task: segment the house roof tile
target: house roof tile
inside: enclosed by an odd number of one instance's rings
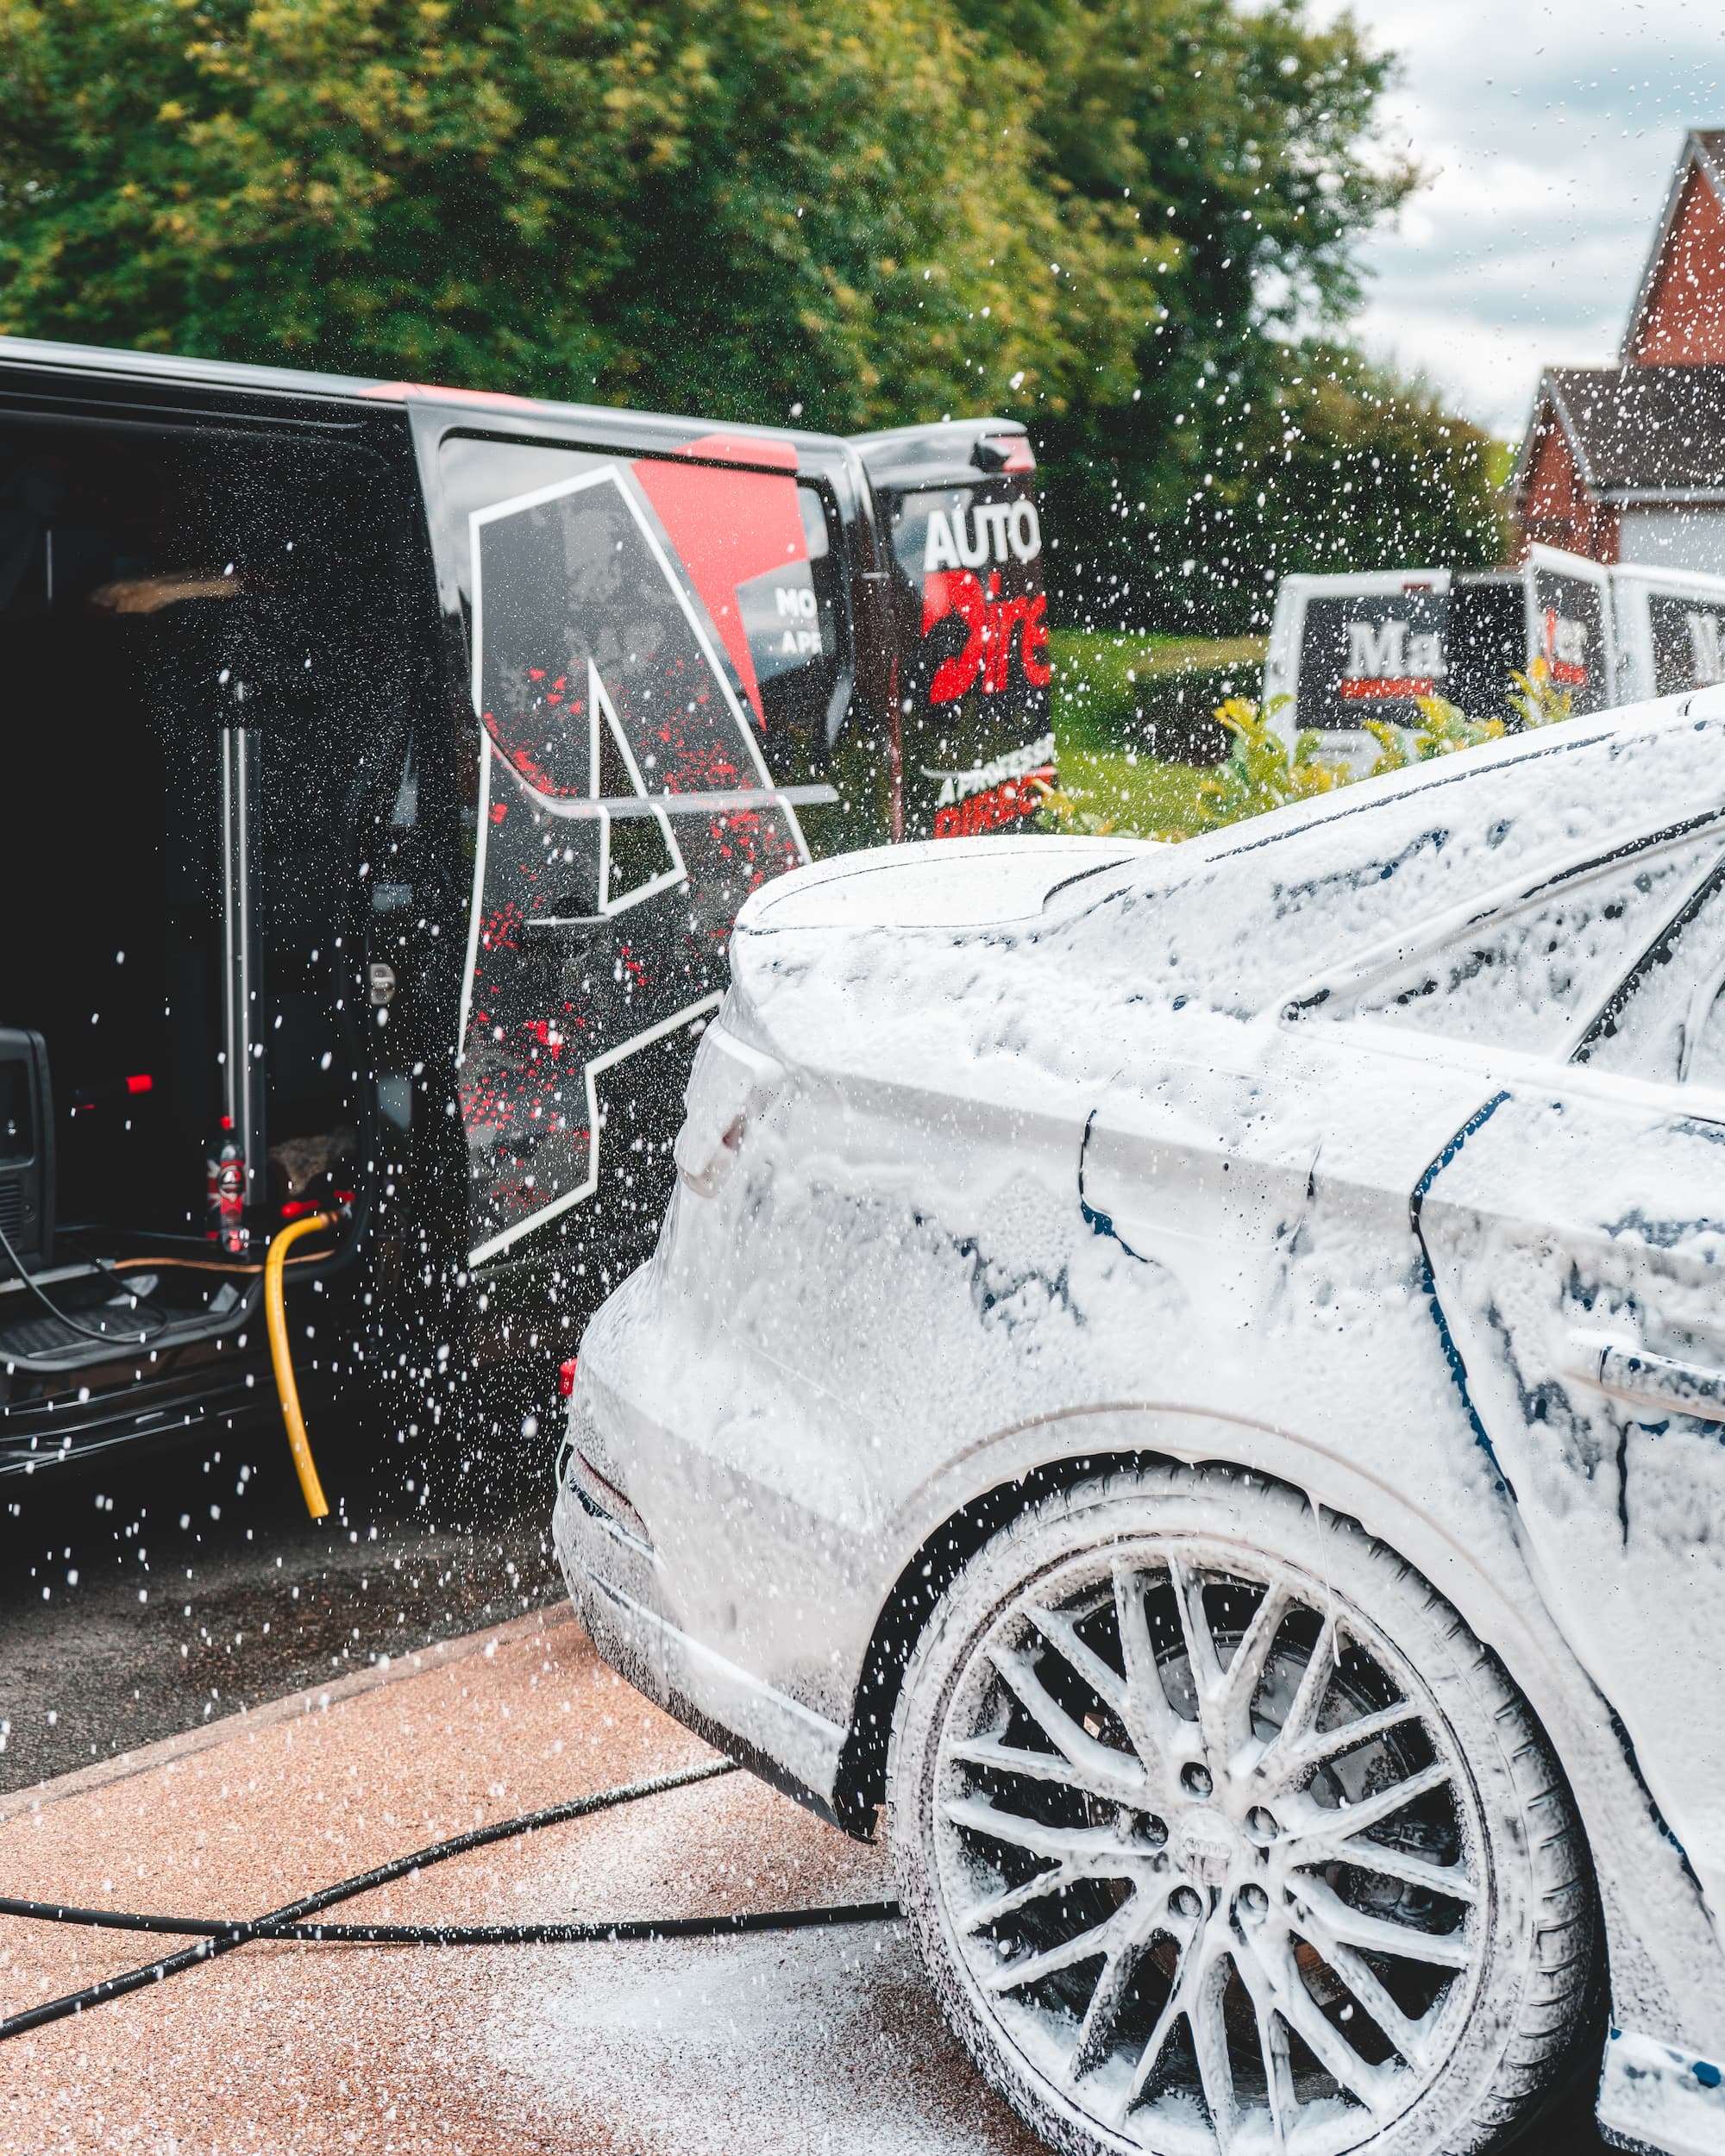
[[[1725,365],[1548,368],[1542,378],[1536,417],[1549,403],[1571,442],[1583,479],[1594,495],[1725,493]],[[1529,461],[1525,452],[1517,476],[1518,491],[1524,487]],[[1720,131],[1720,150],[1725,158],[1725,131]]]

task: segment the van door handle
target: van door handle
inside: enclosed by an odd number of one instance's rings
[[[1629,1403],[1725,1424],[1725,1370],[1650,1353],[1638,1346],[1601,1336],[1578,1335],[1574,1341],[1579,1355],[1575,1372],[1610,1395]]]

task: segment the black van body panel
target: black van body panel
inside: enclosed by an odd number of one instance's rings
[[[0,1477],[276,1413],[258,1295],[272,1225],[321,1205],[340,1206],[345,1226],[328,1253],[290,1259],[290,1307],[302,1389],[312,1397],[366,1368],[398,1387],[402,1416],[441,1421],[481,1362],[568,1353],[587,1308],[649,1250],[673,1175],[670,1152],[693,1041],[724,991],[729,924],[750,887],[801,861],[856,845],[1016,821],[1052,778],[1032,463],[1021,429],[986,419],[847,440],[819,435],[0,338],[0,662],[15,697],[14,770],[49,807],[0,902],[0,1026],[36,1026],[49,1037],[66,1226],[38,1287],[112,1349],[68,1332],[0,1257]],[[201,1179],[219,1114],[238,1104],[248,1144],[245,1236],[215,1244]],[[122,793],[55,788],[58,708],[88,766]],[[63,881],[86,829],[102,866],[84,891]],[[57,924],[52,948],[32,934],[27,887]],[[233,861],[244,856],[252,920],[235,912]],[[86,653],[100,661],[102,695],[75,692]]]

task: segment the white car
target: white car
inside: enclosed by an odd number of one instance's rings
[[[944,2007],[985,2075],[1056,2148],[1188,2156],[1427,2156],[1490,2147],[1603,2059],[1599,2118],[1626,2146],[1719,2156],[1725,2127],[1725,691],[1510,739],[1181,845],[996,839],[850,857],[773,883],[739,917],[731,991],[699,1052],[657,1254],[594,1317],[580,1353],[555,1520],[563,1567],[592,1637],[651,1697],[856,1833],[884,1812],[902,1900]]]

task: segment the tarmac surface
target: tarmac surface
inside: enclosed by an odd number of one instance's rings
[[[321,1524],[307,1519],[279,1424],[194,1446],[0,1481],[0,1791],[14,1789],[373,1664],[377,1656],[462,1634],[565,1596],[549,1542],[553,1420],[526,1438],[519,1403],[499,1417],[489,1454],[463,1474],[459,1453],[430,1462],[391,1442],[379,1444],[355,1412],[314,1415],[310,1436],[333,1511]]]

